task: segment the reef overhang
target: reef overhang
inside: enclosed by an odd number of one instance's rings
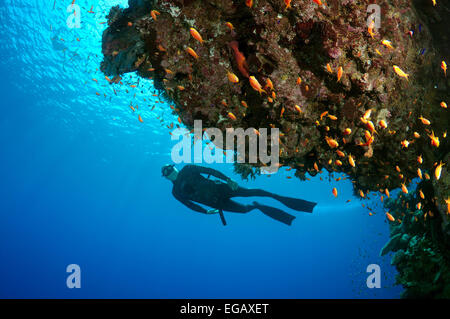
[[[371,192],[386,192],[411,183],[420,170],[424,177],[421,187],[427,190],[426,198],[421,200],[422,210],[435,212],[444,242],[450,243],[448,206],[449,180],[446,165],[442,171],[442,179],[433,177],[437,162],[449,163],[449,144],[445,137],[449,122],[448,110],[440,106],[440,101],[449,101],[450,82],[439,66],[450,48],[435,33],[440,29],[444,38],[450,33],[442,28],[444,11],[435,11],[420,0],[378,1],[381,15],[380,28],[370,28],[368,7],[373,1],[344,1],[330,0],[322,6],[311,0],[292,1],[289,9],[282,0],[227,1],[219,0],[130,0],[128,9],[113,7],[108,16],[108,29],[104,32],[102,46],[104,58],[100,69],[108,76],[118,77],[127,72],[137,72],[142,78],[152,78],[156,85],[175,106],[175,111],[184,125],[192,129],[195,120],[202,120],[204,127],[216,127],[224,131],[228,128],[280,128],[280,164],[296,170],[296,176],[304,180],[307,174],[315,175],[323,170],[346,173],[353,181],[356,194],[364,196]],[[237,165],[235,169],[245,177],[258,171],[263,163]],[[257,92],[249,77],[254,77],[264,91]],[[229,80],[230,72],[239,78],[238,84]],[[195,29],[203,41],[191,34],[191,28]],[[439,148],[433,142],[433,136],[440,138]]]

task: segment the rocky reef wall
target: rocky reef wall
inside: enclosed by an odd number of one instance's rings
[[[156,87],[176,106],[175,111],[186,128],[192,128],[194,120],[203,120],[203,127],[233,128],[280,128],[280,164],[296,169],[296,176],[303,180],[324,170],[346,173],[354,183],[355,194],[364,197],[369,191],[387,193],[392,189],[407,187],[420,171],[428,190],[426,199],[422,199],[423,211],[432,211],[437,223],[435,227],[445,243],[450,243],[448,235],[448,211],[449,183],[447,167],[443,166],[440,180],[433,176],[438,162],[448,163],[449,149],[446,137],[449,121],[448,110],[441,105],[443,101],[450,101],[449,80],[439,65],[449,55],[448,32],[444,16],[448,14],[448,3],[433,8],[430,1],[414,0],[376,1],[381,9],[381,28],[369,27],[367,7],[375,1],[330,0],[320,6],[313,0],[286,1],[280,0],[130,0],[128,9],[113,7],[108,16],[108,28],[103,35],[103,61],[100,69],[113,81],[128,72],[137,72],[141,77],[154,79]],[[236,169],[244,178],[258,173],[263,164],[236,164]]]

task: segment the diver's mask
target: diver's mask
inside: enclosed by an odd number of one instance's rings
[[[162,167],[162,176],[163,176],[171,180],[174,180],[177,173],[177,171],[174,166],[176,166],[171,164],[167,164]]]

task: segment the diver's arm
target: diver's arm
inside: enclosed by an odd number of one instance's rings
[[[178,195],[177,193],[173,192],[172,191],[173,196],[180,202],[190,209],[200,213],[207,214],[208,214],[208,211],[199,205],[196,204],[190,200]]]
[[[183,170],[187,169],[199,174],[204,174],[211,175],[217,178],[224,180],[233,191],[236,191],[239,187],[240,186],[236,182],[219,171],[214,169],[201,166],[193,165],[188,165],[183,168]]]
[[[231,179],[219,171],[211,168],[201,166],[193,165],[189,165],[188,169],[195,170],[197,173],[211,175],[222,180],[227,181]]]

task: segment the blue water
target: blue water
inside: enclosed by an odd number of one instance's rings
[[[53,0],[0,0],[0,23],[2,30],[0,45],[0,93],[2,109],[0,123],[0,298],[398,298],[402,289],[394,285],[396,272],[389,264],[390,256],[380,257],[378,252],[388,239],[388,228],[378,196],[364,201],[354,198],[350,181],[329,182],[327,172],[306,182],[285,178],[294,174],[283,169],[273,177],[262,176],[253,181],[242,181],[233,171],[231,164],[211,164],[247,187],[257,187],[288,196],[305,198],[319,203],[313,215],[292,212],[298,216],[291,228],[276,222],[256,211],[249,214],[226,214],[228,226],[223,227],[217,215],[207,216],[190,211],[171,196],[171,183],[161,177],[160,167],[170,161],[171,148],[177,142],[171,141],[167,125],[175,121],[166,102],[159,104],[151,81],[141,81],[139,88],[126,91],[124,86],[110,86],[97,69],[101,61],[101,35],[106,25],[101,24],[110,7],[117,4],[127,6],[126,1],[76,0],[82,8],[82,24],[80,29],[68,29],[66,7],[72,2],[58,0],[53,10]],[[379,263],[382,273],[382,289],[369,289],[366,285],[366,266]],[[66,285],[66,266],[77,263],[81,268],[81,289],[69,289]],[[137,77],[131,74],[124,77],[124,83],[137,84]],[[361,204],[372,206],[377,214],[371,217]],[[338,199],[331,194],[333,186],[339,189]],[[130,103],[140,106],[135,113],[129,107]],[[271,199],[263,202],[283,208]],[[87,14],[92,4],[96,14]],[[138,122],[138,113],[145,123]]]

